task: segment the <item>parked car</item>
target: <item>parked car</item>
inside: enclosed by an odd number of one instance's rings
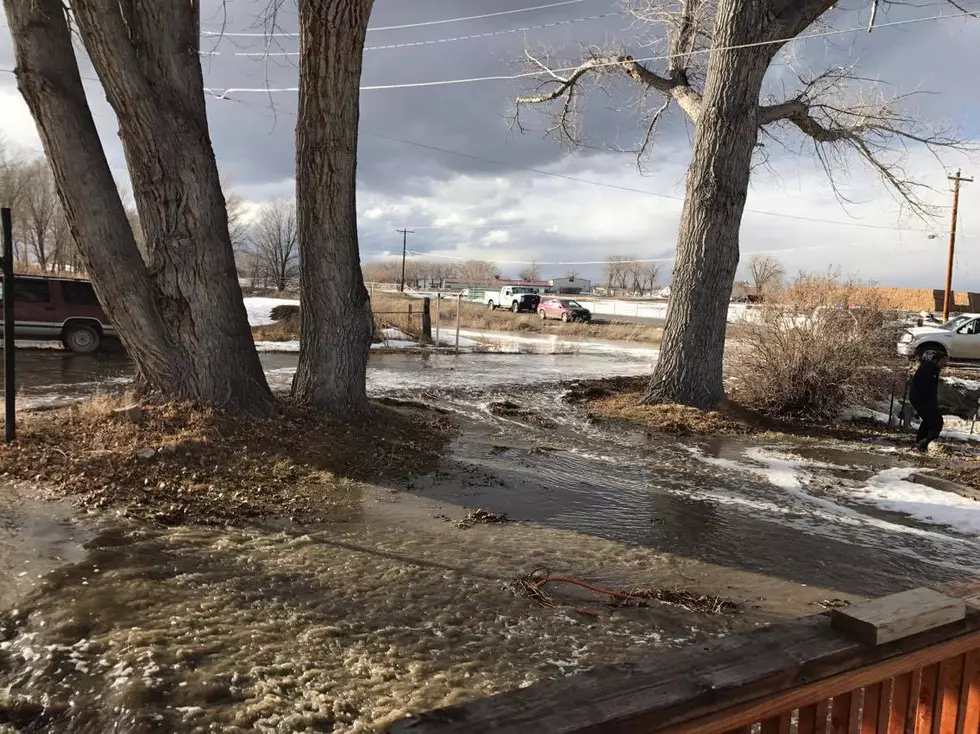
[[[581,321],[586,322],[590,321],[592,315],[590,311],[574,300],[568,299],[550,298],[552,299],[546,299],[540,303],[538,313],[542,320],[550,318],[559,319],[564,322],[575,321]]]
[[[105,339],[115,337],[116,333],[99,302],[91,282],[74,279],[17,275],[14,280],[14,333],[16,339],[37,340],[61,340],[66,349],[75,353],[88,354],[95,352],[103,345]],[[5,284],[0,277],[0,295]],[[3,315],[3,306],[0,302],[0,319]]]
[[[917,357],[928,351],[935,351],[945,355],[954,360],[980,360],[980,314],[962,314],[951,319],[943,324],[918,326],[907,329],[899,338],[897,349],[899,355],[907,357]]]
[[[522,311],[535,312],[540,302],[540,293],[537,288],[529,286],[507,286],[497,291],[486,291],[483,297],[484,303],[492,310],[499,307],[506,308],[516,313]]]

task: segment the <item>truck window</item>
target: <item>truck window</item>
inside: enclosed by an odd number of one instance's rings
[[[14,298],[15,302],[33,303],[48,303],[50,300],[50,286],[47,280],[35,279],[29,279],[15,278],[14,283]]]
[[[94,289],[91,283],[83,281],[61,281],[62,291],[66,303],[70,305],[87,306],[95,306],[99,305]]]

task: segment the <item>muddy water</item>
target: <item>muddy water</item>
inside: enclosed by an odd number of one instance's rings
[[[374,730],[405,714],[604,664],[634,660],[651,652],[818,610],[814,603],[836,596],[859,598],[980,571],[980,549],[975,538],[861,505],[846,493],[876,471],[904,460],[860,446],[839,446],[834,454],[814,454],[811,446],[759,446],[751,441],[677,441],[588,423],[580,409],[565,402],[558,380],[646,371],[645,361],[621,357],[522,355],[377,355],[368,374],[371,393],[429,401],[456,412],[462,429],[440,471],[399,486],[363,489],[359,511],[349,523],[279,532],[123,525],[110,518],[90,518],[81,531],[64,509],[0,489],[0,582],[20,579],[15,613],[0,617],[0,721],[31,731],[98,732],[354,732]],[[638,609],[599,609],[599,617],[537,606],[515,592],[511,580],[541,566],[613,587],[659,586],[725,595],[744,604],[736,616],[706,615],[659,605]],[[125,381],[127,366],[77,362],[55,388],[47,389],[42,374],[68,368],[37,361],[35,397],[85,392],[100,376]],[[528,523],[460,529],[451,522],[479,505]],[[265,366],[274,387],[288,386],[296,358],[266,354]],[[595,599],[569,598],[576,606],[596,606]],[[491,405],[505,400],[518,407],[504,411]]]

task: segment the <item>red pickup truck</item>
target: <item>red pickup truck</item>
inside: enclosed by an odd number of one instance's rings
[[[19,340],[61,340],[66,349],[76,353],[89,354],[98,350],[107,338],[114,338],[116,333],[100,304],[90,281],[64,278],[17,275],[14,279],[14,295],[15,338]],[[0,324],[2,324],[3,307],[0,301]],[[0,277],[0,297],[5,283]]]

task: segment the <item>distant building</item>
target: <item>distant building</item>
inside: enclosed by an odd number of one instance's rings
[[[550,280],[548,284],[550,291],[560,295],[575,295],[591,292],[591,280],[575,277],[564,277]]]

